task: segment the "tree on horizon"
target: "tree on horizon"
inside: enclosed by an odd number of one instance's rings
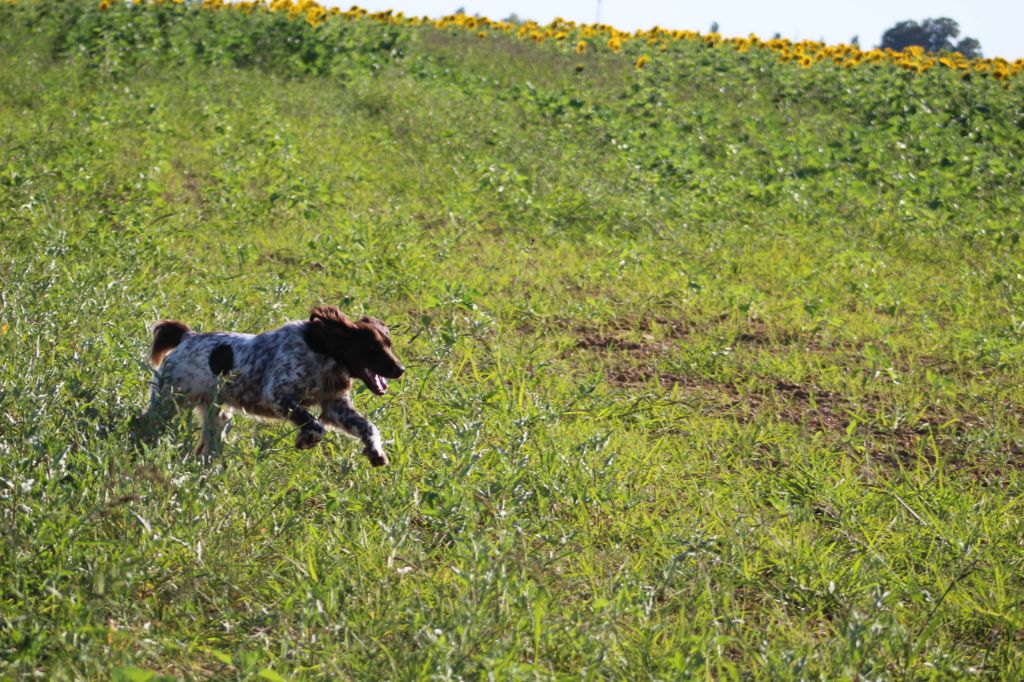
[[[881,48],[891,48],[895,50],[901,50],[911,46],[919,46],[930,52],[959,52],[969,58],[978,58],[982,57],[980,41],[967,36],[956,43],[952,41],[960,35],[959,24],[948,16],[935,19],[925,19],[921,23],[911,20],[900,22],[885,32],[882,37]]]

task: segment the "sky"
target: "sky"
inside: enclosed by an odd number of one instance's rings
[[[719,0],[714,2],[687,0],[327,0],[322,4],[346,8],[354,3],[370,11],[392,9],[409,15],[439,17],[463,7],[468,14],[478,14],[498,21],[514,13],[521,18],[546,23],[557,16],[574,21],[590,23],[596,20],[600,1],[600,21],[622,30],[646,29],[656,25],[670,29],[686,29],[707,32],[713,22],[719,23],[719,32],[728,37],[756,34],[762,38],[770,38],[776,33],[793,40],[823,40],[830,44],[848,42],[856,35],[864,49],[879,45],[884,31],[903,20],[921,21],[927,18],[950,17],[960,24],[960,37],[973,37],[980,41],[984,57],[1024,58],[1024,0],[854,0],[850,2],[795,0],[760,2],[756,0]]]

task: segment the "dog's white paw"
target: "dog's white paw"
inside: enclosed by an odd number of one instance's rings
[[[374,450],[368,449],[364,451],[372,466],[376,467],[388,465],[389,461],[383,450]]]

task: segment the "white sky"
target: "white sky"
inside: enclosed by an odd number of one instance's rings
[[[855,0],[846,2],[798,0],[777,0],[771,3],[752,0],[719,0],[715,2],[688,0],[601,0],[600,21],[623,30],[645,29],[657,25],[671,29],[687,29],[707,32],[712,22],[718,21],[720,33],[728,37],[753,33],[767,39],[777,32],[789,39],[823,39],[828,43],[846,42],[858,35],[863,49],[877,46],[885,30],[904,20],[920,21],[926,18],[950,17],[960,24],[960,38],[967,36],[979,39],[985,57],[1001,56],[1012,60],[1024,56],[1024,0]],[[522,18],[546,23],[557,16],[580,22],[594,22],[597,12],[597,0],[320,0],[324,4],[346,8],[354,3],[370,11],[392,9],[410,15],[438,17],[463,7],[468,14],[479,14],[495,20],[502,19],[514,12]]]

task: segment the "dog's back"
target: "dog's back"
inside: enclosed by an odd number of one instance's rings
[[[193,333],[189,332],[172,351],[168,351],[158,370],[160,384],[190,398],[201,400],[214,397],[220,389],[220,380],[240,366],[250,364],[251,348],[257,336],[233,332]],[[246,378],[250,381],[263,379],[247,371]]]

